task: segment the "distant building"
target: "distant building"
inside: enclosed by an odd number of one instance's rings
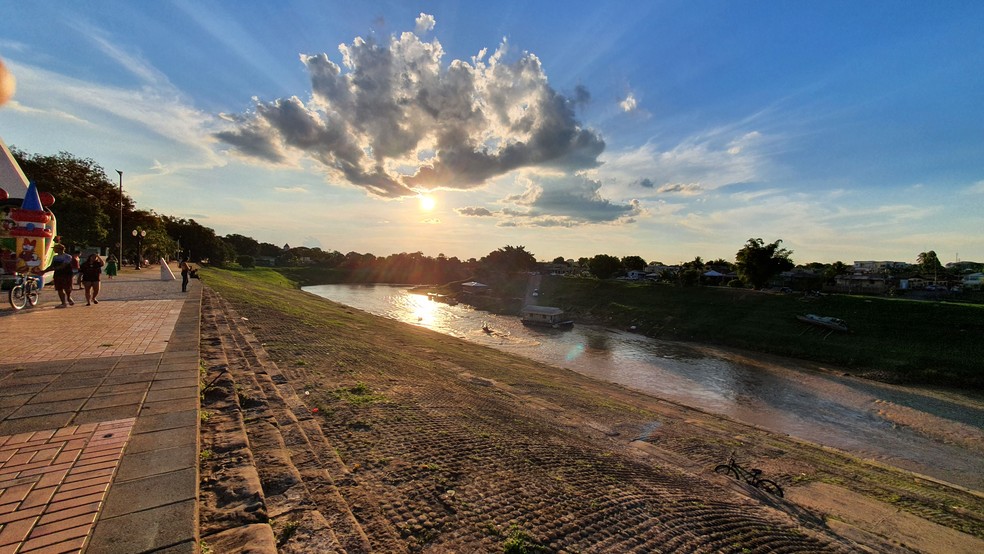
[[[854,272],[867,274],[872,273],[883,273],[907,269],[911,264],[906,262],[888,261],[854,261]]]
[[[975,289],[980,289],[984,288],[984,273],[975,273],[964,276],[961,283],[964,288]]]
[[[876,275],[852,274],[845,274],[836,276],[834,291],[858,294],[882,294],[888,291],[890,285],[888,279],[884,277]]]

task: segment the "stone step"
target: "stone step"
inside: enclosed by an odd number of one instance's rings
[[[249,330],[247,324],[226,304],[220,301],[230,332],[223,336],[223,348],[229,356],[238,359],[233,372],[239,387],[237,393],[243,408],[244,420],[266,498],[267,509],[282,542],[288,543],[282,530],[290,527],[293,532],[306,535],[303,542],[309,546],[316,543],[320,552],[371,552],[371,546],[366,534],[346,498],[342,497],[335,483],[336,475],[345,479],[349,472],[325,437],[309,409],[297,395],[277,366]]]

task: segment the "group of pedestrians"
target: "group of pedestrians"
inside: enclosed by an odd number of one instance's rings
[[[118,271],[118,262],[115,256],[111,254],[105,264],[98,254],[93,253],[88,256],[84,262],[80,262],[80,253],[68,254],[61,243],[54,246],[55,255],[50,266],[46,268],[44,272],[53,271],[53,283],[61,302],[56,308],[66,308],[75,304],[72,294],[76,281],[84,291],[87,306],[99,303],[100,281],[105,268],[105,274],[110,279],[114,278]],[[179,264],[182,280],[182,292],[187,292],[189,277],[192,269],[186,258],[182,258]]]
[[[100,282],[104,264],[103,260],[95,253],[90,254],[85,261],[80,263],[80,257],[78,253],[71,255],[66,252],[64,245],[57,243],[54,247],[55,255],[50,266],[45,271],[53,271],[53,284],[59,296],[61,303],[57,308],[66,308],[75,304],[72,294],[75,284],[76,277],[83,287],[87,306],[99,303],[98,297],[100,289]],[[115,257],[110,256],[110,264],[107,268],[107,275],[111,277],[116,275]]]

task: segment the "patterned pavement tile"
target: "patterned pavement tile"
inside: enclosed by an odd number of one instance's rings
[[[130,434],[135,417],[113,421],[69,426],[58,429],[24,433],[0,437],[0,552],[23,553],[34,551],[80,552],[92,528]]]

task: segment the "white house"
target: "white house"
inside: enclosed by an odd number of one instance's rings
[[[972,288],[979,289],[984,288],[984,273],[973,273],[967,275],[963,277],[962,282],[962,286],[965,288]]]

